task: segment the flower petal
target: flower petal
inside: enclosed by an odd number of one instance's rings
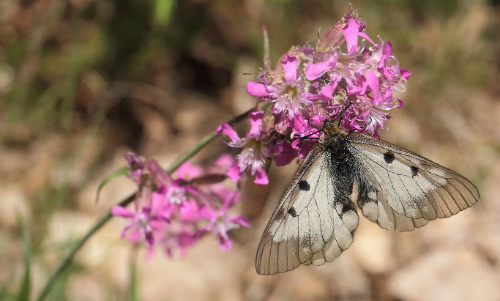
[[[232,240],[226,235],[227,236],[221,235],[219,235],[219,245],[221,250],[224,251],[230,250],[232,247]]]
[[[247,137],[255,138],[259,138],[261,136],[262,128],[263,121],[264,111],[257,111],[249,113],[249,118],[251,126],[251,127],[247,135]]]
[[[412,74],[411,72],[406,69],[402,68],[399,69],[399,70],[401,74],[401,79],[402,81],[406,81]]]
[[[321,89],[318,93],[327,99],[332,100],[334,91],[337,85],[337,82],[330,82],[322,88]]]
[[[320,77],[323,73],[323,72],[328,71],[336,67],[338,62],[338,58],[335,54],[326,61],[318,63],[310,63],[307,67],[305,72],[307,80],[314,80]]]
[[[246,90],[248,94],[254,97],[268,97],[270,96],[270,92],[269,92],[264,84],[255,82],[248,82],[246,86]]]
[[[380,97],[379,92],[379,82],[378,78],[373,70],[368,70],[365,75],[367,82],[368,86],[371,88],[373,95],[373,103],[377,105],[378,104],[379,104]]]
[[[234,216],[230,218],[229,217],[229,221],[235,224],[237,224],[245,227],[249,227],[251,226],[251,222],[250,221],[247,217],[238,215],[240,216]]]
[[[215,167],[219,167],[225,169],[234,164],[235,161],[232,155],[226,153],[221,155],[220,155],[218,159],[215,161],[214,166]]]
[[[222,134],[228,137],[233,141],[239,141],[241,140],[238,135],[228,123],[223,123],[221,124],[220,124],[215,133],[218,134]]]
[[[182,178],[188,180],[192,179],[201,175],[202,174],[204,169],[200,166],[190,163],[192,162],[186,161],[178,167],[178,169],[174,172],[174,176],[176,176],[177,180],[175,181],[181,181],[183,180],[179,178]],[[239,136],[237,139],[238,139],[239,142]],[[236,136],[237,138],[237,133]]]
[[[301,143],[299,151],[298,150],[299,157],[303,159],[303,158],[307,157],[307,156],[313,147],[317,142],[318,141],[309,140],[305,140],[304,143]],[[298,144],[297,145],[298,147]]]
[[[254,183],[260,185],[267,185],[269,182],[268,178],[263,168],[260,168],[256,170],[255,174],[255,178]]]
[[[111,215],[118,216],[120,216],[130,218],[135,217],[136,214],[133,213],[127,209],[123,207],[116,205],[114,206],[113,206],[111,211]]]
[[[357,42],[358,44],[359,27],[355,19],[350,19],[343,30],[343,33],[346,39],[347,49],[349,54],[352,54],[357,53],[358,49]]]
[[[359,32],[358,35],[367,40],[373,45],[375,45],[375,44],[371,38],[365,33],[363,32]]]
[[[169,174],[159,165],[157,161],[153,160],[149,160],[146,164],[146,168],[150,171],[151,174],[153,179],[158,187],[171,185],[173,181]]]
[[[274,152],[276,154],[274,157],[274,161],[275,159],[276,166],[283,166],[289,164],[297,155],[297,151],[288,143],[283,143],[281,144],[276,146]]]
[[[286,83],[295,83],[297,80],[297,61],[296,57],[286,54],[281,63],[285,72],[284,78]]]
[[[228,167],[227,173],[228,177],[234,182],[237,183],[240,179],[242,175],[242,173],[237,163],[236,163],[229,168]]]
[[[307,121],[300,115],[295,115],[293,119],[291,121],[293,125],[293,127],[292,129],[295,134],[302,135],[309,127],[309,125]]]
[[[210,208],[207,206],[203,206],[199,211],[200,216],[214,223],[218,216],[217,211],[213,210],[215,209]]]
[[[383,53],[386,58],[388,59],[392,54],[392,45],[390,41],[386,41],[388,42],[384,43]]]

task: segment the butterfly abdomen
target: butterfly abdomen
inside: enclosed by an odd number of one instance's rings
[[[329,138],[328,142],[325,144],[327,157],[329,157],[329,166],[330,180],[334,189],[333,198],[333,207],[340,220],[351,233],[350,234],[338,235],[334,238],[339,242],[344,241],[351,241],[352,235],[356,229],[359,221],[355,204],[352,202],[351,197],[353,193],[353,188],[355,184],[355,163],[347,146],[346,134],[336,134]],[[346,243],[343,247],[340,243],[342,250],[345,246],[351,245]]]

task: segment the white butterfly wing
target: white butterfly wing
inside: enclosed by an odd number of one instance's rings
[[[331,175],[332,163],[329,152],[325,151],[322,145],[318,143],[303,162],[282,196],[279,204],[275,210],[265,229],[257,250],[256,263],[257,273],[263,275],[274,274],[293,270],[301,264],[310,265],[321,265],[334,259],[350,246],[353,240],[353,233],[357,228],[359,217],[355,211],[346,209],[342,202],[335,203],[335,197],[336,191],[334,183],[335,179]]]
[[[431,220],[448,217],[474,205],[479,200],[479,193],[477,189],[471,182],[461,175],[417,154],[384,141],[359,133],[351,133],[348,137],[348,146],[349,150],[361,166],[360,171],[362,184],[358,193],[358,205],[362,211],[364,216],[386,229],[395,229],[399,231],[409,231],[422,226]]]

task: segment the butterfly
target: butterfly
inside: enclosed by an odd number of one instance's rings
[[[362,133],[343,131],[335,127],[328,136],[314,146],[299,167],[293,178],[284,192],[265,229],[258,247],[255,266],[258,274],[265,275],[287,272],[296,268],[300,265],[322,265],[335,259],[352,244],[354,231],[358,228],[359,219],[355,203],[365,218],[378,224],[381,228],[400,231],[409,231],[423,226],[432,220],[449,217],[474,205],[479,199],[479,192],[475,185],[458,173],[410,151],[387,142]]]

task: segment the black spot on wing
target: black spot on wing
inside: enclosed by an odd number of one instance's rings
[[[411,166],[411,169],[412,177],[414,177],[418,174],[419,168],[415,166]]]
[[[394,153],[390,151],[389,151],[384,154],[384,159],[386,163],[390,163],[389,164],[393,162],[395,158]]]
[[[297,215],[296,211],[292,206],[288,211],[288,212],[292,217],[296,217]]]
[[[308,191],[310,190],[310,186],[308,182],[304,180],[301,180],[298,184],[300,190],[304,191]]]

